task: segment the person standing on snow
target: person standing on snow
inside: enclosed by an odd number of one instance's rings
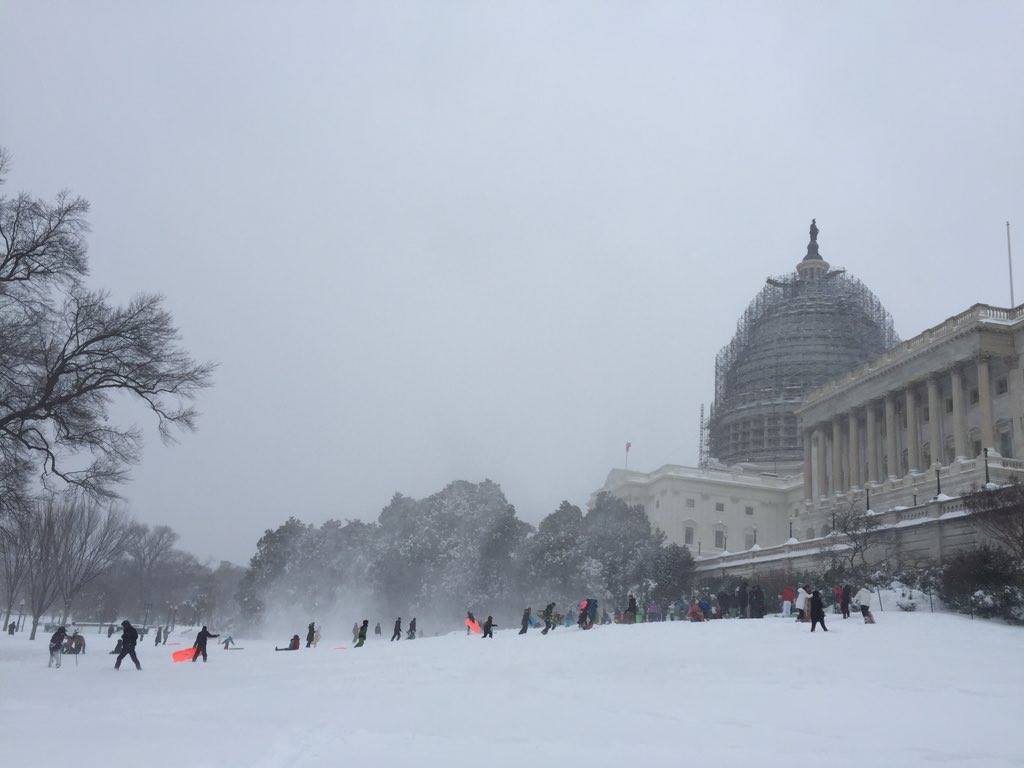
[[[816,625],[820,623],[824,632],[828,632],[825,622],[824,604],[819,590],[814,590],[811,596],[810,601],[811,632],[814,632]]]
[[[207,639],[219,637],[219,635],[210,633],[204,624],[199,632],[193,645],[195,651],[192,660],[193,664],[201,655],[205,664],[208,660],[207,651]]]
[[[313,643],[313,647],[316,648],[320,641],[322,636],[321,634],[321,630],[318,626],[314,632]]]
[[[850,606],[852,594],[852,590],[851,585],[847,584],[842,587],[840,598],[840,607],[843,619],[848,619],[850,615]]]
[[[749,618],[749,614],[748,610],[749,606],[749,599],[747,586],[747,582],[742,582],[737,588],[736,592],[737,598],[737,605],[740,618]]]
[[[51,637],[49,643],[49,659],[48,668],[55,666],[60,670],[62,663],[62,654],[64,642],[68,632],[64,626],[60,626]]]
[[[360,626],[358,620],[357,622],[354,622],[352,629],[352,639],[353,643],[357,642]],[[378,630],[379,628],[379,622],[378,624]]]
[[[163,639],[161,645],[166,645],[169,639],[169,632],[170,634],[169,626],[164,626]]]
[[[393,634],[390,641],[400,640],[402,635],[401,624],[401,617],[398,617],[395,622]]]
[[[306,637],[306,648],[310,648],[313,642],[315,634],[315,622],[311,622],[308,626]]]
[[[636,599],[634,595],[631,592],[628,596],[628,601],[626,610],[624,615],[625,623],[631,624],[635,623],[638,612],[638,607]]]
[[[416,633],[417,629],[416,624],[416,618],[414,617],[410,622],[408,626],[407,633],[407,639],[411,640],[416,638]]]
[[[222,642],[223,646],[224,646],[224,650],[229,650],[231,646],[236,644],[232,636],[229,633]]]
[[[127,619],[121,622],[122,630],[122,635],[119,643],[120,649],[115,664],[115,670],[119,670],[121,663],[125,656],[129,656],[135,665],[137,670],[141,671],[141,665],[136,654],[135,650],[138,639],[138,632]]]
[[[492,630],[494,626],[497,626],[493,621],[492,617],[489,614],[486,620],[483,625],[482,639],[485,638],[493,638],[493,634]]]
[[[161,645],[162,639],[162,626],[158,626],[155,636],[155,641],[154,645],[157,646]]]
[[[853,596],[853,601],[859,608],[865,623],[868,623],[868,618],[870,614],[870,606],[872,595],[871,591],[867,587],[863,587]]]
[[[552,602],[546,605],[542,615],[544,622],[544,627],[541,633],[545,635],[551,630],[554,629],[554,623],[553,618],[555,603]]]
[[[357,640],[354,647],[362,647],[366,641],[368,626],[368,619],[364,619],[357,633]],[[378,627],[379,629],[379,622]]]
[[[382,639],[382,630],[380,622],[378,621],[375,626],[374,633],[376,637]]]
[[[796,590],[790,586],[784,586],[781,594],[782,606],[782,613],[784,617],[790,616],[796,596]]]
[[[796,594],[795,606],[797,613],[797,621],[802,622],[806,620],[808,604],[807,604],[810,597],[810,594],[806,585],[799,587]]]
[[[523,613],[521,624],[521,628],[518,634],[522,635],[527,633],[530,620],[531,610],[528,606]]]

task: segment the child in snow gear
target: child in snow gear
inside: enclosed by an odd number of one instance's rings
[[[378,638],[382,638],[382,629],[379,621],[378,621],[375,626],[374,633]]]
[[[850,606],[852,595],[852,590],[851,585],[847,584],[842,587],[840,598],[840,606],[843,619],[849,618],[850,614]]]
[[[222,643],[224,650],[229,650],[231,646],[236,644],[231,635],[227,635]]]
[[[207,651],[207,639],[219,637],[219,635],[210,633],[204,624],[199,632],[193,645],[195,651],[192,658],[193,664],[201,655],[205,664],[208,660]]]
[[[164,625],[163,639],[161,644],[166,645],[168,641],[169,637],[169,627]]]
[[[524,611],[522,617],[521,628],[518,634],[522,635],[527,633],[530,621],[531,610],[528,606]]]
[[[579,602],[579,612],[577,622],[578,627],[583,630],[590,629],[589,622],[588,601],[584,599]]]
[[[823,602],[820,592],[815,589],[811,595],[810,602],[811,632],[814,632],[816,625],[820,623],[824,632],[828,632],[827,628],[825,624],[825,618]]]
[[[308,626],[306,638],[306,648],[309,648],[312,644],[314,639],[315,633],[315,623],[311,622]]]
[[[162,627],[158,626],[155,636],[155,640],[154,645],[159,646],[162,641]]]
[[[494,623],[492,618],[489,614],[486,620],[483,625],[482,630],[483,628],[482,638],[493,638],[492,628],[497,625]]]
[[[301,642],[298,633],[292,636],[287,647],[283,648],[275,647],[275,651],[296,651],[300,649]]]
[[[408,627],[407,632],[407,639],[415,639],[416,635],[416,618],[414,617],[411,621]]]
[[[65,626],[60,626],[51,637],[49,643],[49,659],[48,668],[51,667],[61,668],[61,656],[63,649],[64,641],[67,633]]]
[[[354,647],[362,647],[366,640],[368,625],[368,620],[364,619],[357,633],[357,641]],[[379,622],[378,624],[378,630],[379,628]]]
[[[357,642],[360,626],[358,621],[354,623],[352,629],[352,637],[353,643]],[[379,629],[379,622],[378,627]]]
[[[393,634],[390,641],[400,640],[402,635],[401,624],[401,617],[398,617],[395,622]]]
[[[119,644],[120,648],[115,664],[115,670],[119,669],[121,663],[125,656],[129,656],[135,665],[137,670],[141,671],[141,665],[136,655],[135,650],[138,639],[138,631],[132,626],[128,620],[124,620],[121,625],[122,627],[122,636]]]

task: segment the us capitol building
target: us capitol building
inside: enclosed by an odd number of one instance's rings
[[[773,559],[795,565],[827,547],[835,512],[854,508],[884,515],[883,524],[908,529],[907,550],[925,560],[976,541],[955,496],[986,481],[1005,482],[1024,473],[1024,463],[1014,458],[1024,424],[1024,305],[1009,309],[978,304],[902,343],[894,333],[892,318],[869,288],[843,270],[834,268],[819,253],[817,223],[812,220],[806,254],[790,274],[769,279],[738,321],[736,334],[715,360],[715,399],[709,423],[710,460],[700,467],[665,465],[651,472],[612,469],[601,489],[642,507],[670,541],[689,547],[702,568],[747,569]]]

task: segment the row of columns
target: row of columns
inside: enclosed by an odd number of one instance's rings
[[[816,485],[819,496],[839,492],[865,484],[882,482],[883,451],[879,451],[878,398],[844,413],[833,415],[830,426],[826,421],[804,431],[804,496],[811,500]],[[968,457],[969,443],[963,369],[957,366],[926,378],[929,424],[930,464],[941,463],[943,440],[941,424],[942,404],[938,377],[947,375],[951,377],[952,429],[955,455],[959,458]],[[880,399],[885,428],[884,454],[888,478],[895,479],[900,469],[900,460],[897,454],[897,400],[903,397],[907,423],[907,458],[910,471],[923,470],[919,431],[916,382],[912,382],[900,391],[890,392]],[[990,448],[994,447],[995,429],[988,356],[981,356],[976,360],[979,402],[979,416],[982,446]],[[860,460],[859,412],[865,412],[866,462]],[[831,445],[831,467],[828,467],[829,447]],[[845,423],[847,440],[842,439]]]

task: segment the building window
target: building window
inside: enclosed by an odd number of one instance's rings
[[[688,545],[692,545],[694,540],[694,527],[686,526],[684,533],[684,543]]]
[[[976,457],[981,454],[982,450],[982,444],[980,440],[973,440],[972,443],[973,451],[973,455]]]
[[[806,539],[809,540],[815,538],[814,528],[808,528],[806,531]]]
[[[1008,381],[1006,377],[1002,377],[996,381],[996,394],[999,395],[1006,394],[1008,391]]]
[[[715,547],[718,549],[725,549],[726,543],[726,535],[724,530],[718,529],[715,532]]]
[[[685,504],[686,508],[694,508],[695,506],[695,500],[692,498],[687,498]]]
[[[970,390],[970,403],[973,405],[979,402],[979,390],[975,388]]]
[[[922,419],[924,423],[928,423],[930,420],[930,411],[928,406],[924,406],[922,410]]]
[[[921,448],[922,462],[922,466],[926,467],[930,467],[932,463],[931,450],[930,443],[924,443]]]
[[[945,401],[945,405],[946,413],[953,413],[953,402],[952,398],[947,398]]]
[[[1009,430],[999,433],[1000,449],[1001,455],[1006,458],[1013,458],[1013,453],[1012,436]]]
[[[755,543],[755,539],[754,535],[752,531],[747,531],[745,534],[745,549],[749,550],[753,547]]]
[[[716,502],[715,505],[715,510],[718,512],[724,512],[725,510],[725,506],[723,502]]]

